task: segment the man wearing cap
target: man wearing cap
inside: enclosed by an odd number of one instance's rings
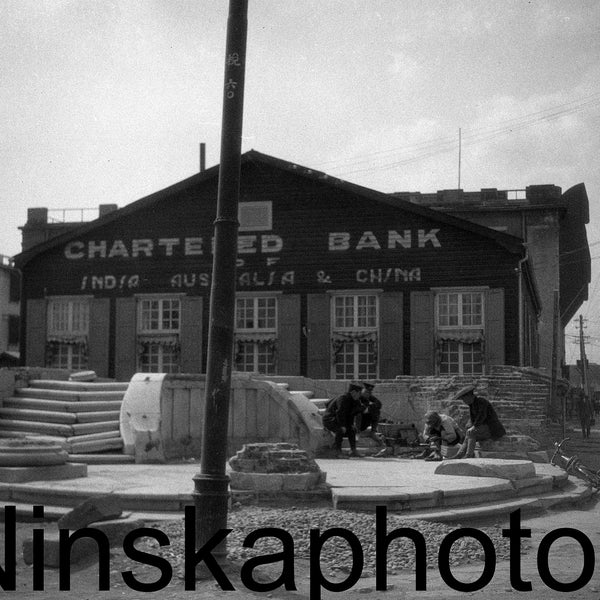
[[[474,390],[476,385],[470,385],[463,388],[456,393],[453,400],[461,400],[469,406],[470,419],[470,423],[467,429],[465,439],[458,453],[452,458],[470,458],[474,457],[475,443],[481,441],[489,439],[495,440],[502,437],[507,433],[503,425],[502,425],[492,404],[486,399],[475,395]]]
[[[371,393],[375,386],[373,383],[363,382],[363,388],[360,397],[362,408],[361,414],[357,418],[357,424],[359,432],[365,431],[370,427],[369,433],[367,435],[373,439],[380,447],[386,445],[377,432],[377,426],[379,421],[382,405],[381,401]]]
[[[453,446],[460,443],[463,437],[463,433],[454,419],[448,415],[439,413],[435,411],[428,411],[425,415],[425,426],[423,434],[423,439],[431,446],[423,452],[420,458],[425,458],[426,461],[439,461],[443,460],[441,449],[442,444]]]
[[[354,422],[356,416],[362,412],[362,405],[360,401],[360,394],[362,390],[362,385],[356,381],[349,384],[348,392],[340,396],[329,401],[322,419],[324,427],[335,434],[334,446],[337,452],[336,458],[343,458],[342,447],[343,437],[348,437],[351,450],[350,456],[359,456],[356,450],[356,430]]]

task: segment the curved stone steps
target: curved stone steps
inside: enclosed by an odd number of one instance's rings
[[[0,438],[15,437],[47,438],[57,440],[68,453],[102,453],[123,451],[123,443],[120,430],[120,412],[124,394],[130,384],[119,382],[99,382],[44,380],[31,380],[28,387],[15,389],[12,396],[4,400],[0,409]]]
[[[80,423],[87,423],[103,421],[119,421],[120,411],[107,411],[85,412],[81,413],[73,412],[62,412],[43,410],[36,410],[21,408],[10,408],[2,407],[0,410],[0,419],[28,421],[51,423],[73,424]]]
[[[78,401],[120,400],[122,400],[124,392],[118,391],[87,391],[55,389],[47,389],[27,387],[28,388],[17,388],[14,393],[14,397],[22,397],[43,399],[52,400],[65,400],[73,402]]]
[[[84,412],[107,411],[120,411],[122,400],[79,401],[58,400],[35,398],[31,398],[22,396],[16,397],[15,396],[3,400],[3,408],[21,408],[35,410],[42,410],[61,412],[75,412],[79,413]]]
[[[0,429],[5,430],[12,430],[49,435],[55,435],[67,437],[86,434],[111,431],[119,432],[119,421],[103,421],[95,423],[65,424],[58,423],[40,422],[2,418],[0,421]]]
[[[74,391],[98,391],[125,392],[128,386],[128,382],[85,382],[54,380],[34,380],[29,380],[29,389],[34,388]]]

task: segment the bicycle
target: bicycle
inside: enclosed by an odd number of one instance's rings
[[[596,488],[596,491],[600,490],[600,470],[595,471],[583,464],[579,458],[575,455],[571,457],[567,456],[563,449],[563,445],[571,438],[566,438],[561,441],[554,443],[555,451],[549,463],[563,469],[569,474],[577,477],[589,483],[592,487]]]

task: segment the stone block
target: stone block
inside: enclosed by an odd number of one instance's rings
[[[282,488],[285,491],[304,491],[314,489],[321,481],[321,473],[310,472],[312,473],[292,473],[283,475]]]
[[[89,527],[101,531],[108,539],[110,547],[122,545],[123,539],[129,532],[144,526],[144,521],[128,518],[89,524]],[[59,568],[60,553],[59,530],[53,529],[44,531],[44,565],[53,568]],[[70,554],[70,562],[73,564],[89,558],[98,556],[98,543],[90,537],[82,537],[73,543],[72,550]],[[26,564],[33,564],[33,539],[26,539],[23,543],[23,559]]]
[[[0,482],[7,483],[19,483],[33,481],[42,481],[72,479],[83,477],[87,477],[87,464],[77,463],[64,463],[66,464],[48,466],[8,467],[0,466]]]
[[[233,471],[229,473],[230,479],[230,486],[232,489],[249,490],[264,492],[271,492],[283,490],[283,481],[284,475],[275,473],[245,473]]]
[[[531,461],[508,460],[502,460],[479,458],[474,458],[470,459],[457,459],[440,463],[436,468],[434,474],[461,476],[486,477],[492,477],[504,479],[515,480],[530,478],[535,477],[535,467]]]
[[[541,451],[529,452],[527,454],[528,459],[535,463],[549,463],[550,461],[547,451],[543,450],[539,450]]]
[[[116,519],[122,515],[123,510],[121,501],[112,494],[105,494],[90,498],[81,503],[59,519],[57,523],[58,527],[64,529],[76,530],[87,526],[92,523],[112,519]]]

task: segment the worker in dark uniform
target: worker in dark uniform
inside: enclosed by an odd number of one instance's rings
[[[336,458],[342,458],[345,456],[342,452],[342,442],[344,437],[347,437],[349,442],[351,451],[350,456],[354,457],[359,456],[356,450],[356,432],[355,419],[362,411],[362,405],[360,401],[360,394],[363,388],[361,384],[357,382],[350,382],[348,392],[329,401],[322,419],[324,427],[335,434],[334,447],[336,451]]]
[[[477,441],[482,441],[490,439],[495,440],[501,438],[506,434],[506,430],[500,421],[494,408],[488,400],[474,394],[475,385],[470,385],[461,389],[453,398],[453,400],[461,400],[469,406],[470,420],[466,433],[465,439],[459,451],[453,458],[470,458],[474,457],[475,445]]]
[[[386,446],[381,436],[378,434],[377,429],[380,417],[382,405],[381,401],[373,395],[374,384],[367,382],[363,382],[363,388],[360,397],[360,401],[362,405],[362,412],[357,418],[358,431],[361,433],[367,431],[366,435],[374,440],[380,446]]]

